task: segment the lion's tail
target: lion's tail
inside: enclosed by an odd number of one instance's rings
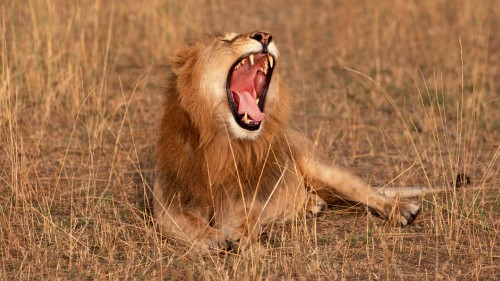
[[[450,191],[470,185],[471,183],[469,176],[462,174],[458,174],[455,181],[454,185],[439,187],[420,186],[408,187],[382,187],[376,188],[378,192],[386,196],[391,197],[409,198],[413,197],[417,197],[429,194],[433,194],[443,192]]]
[[[410,187],[386,187],[376,188],[380,194],[390,197],[409,198],[423,196],[428,194],[432,194],[444,192],[453,190],[453,187],[439,187],[418,186],[414,186]]]

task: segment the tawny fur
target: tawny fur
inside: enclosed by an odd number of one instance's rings
[[[323,210],[327,204],[322,198],[329,200],[335,195],[370,206],[387,219],[392,216],[402,225],[411,222],[419,212],[419,206],[409,203],[400,203],[391,198],[379,194],[361,179],[345,169],[335,166],[315,153],[314,148],[306,138],[289,126],[290,100],[287,90],[278,73],[278,51],[273,41],[266,47],[276,60],[265,104],[265,118],[259,130],[252,132],[239,128],[230,112],[228,99],[226,95],[226,82],[230,67],[245,54],[262,51],[260,43],[252,38],[256,32],[245,34],[233,34],[206,36],[179,51],[172,59],[166,99],[157,150],[156,179],[153,202],[155,216],[162,228],[163,234],[198,243],[203,246],[226,249],[232,244],[255,245],[262,224],[274,220],[291,218],[303,211],[313,215]]]

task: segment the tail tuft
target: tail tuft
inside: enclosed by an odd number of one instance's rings
[[[471,181],[469,176],[463,173],[461,173],[457,175],[455,183],[455,187],[457,188],[466,187],[466,186],[471,184]]]

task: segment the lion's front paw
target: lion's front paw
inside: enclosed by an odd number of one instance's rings
[[[247,233],[249,231],[243,231],[233,230],[228,240],[232,251],[244,255],[250,255],[248,254],[259,256],[263,255],[267,250],[262,246],[258,240],[258,236],[256,232]]]
[[[421,208],[418,204],[406,202],[401,202],[399,205],[399,215],[397,218],[398,222],[400,226],[405,226],[413,222],[420,212]]]
[[[233,252],[241,254],[244,256],[263,256],[266,252],[266,248],[262,246],[259,242],[249,242],[249,240],[245,239],[240,239],[236,240],[229,240],[230,245]]]
[[[408,225],[413,222],[420,212],[421,208],[417,203],[404,202],[394,203],[396,202],[389,203],[389,201],[382,210],[371,209],[373,213],[390,221],[392,221],[402,227]]]
[[[200,247],[210,251],[217,251],[215,252],[227,251],[231,250],[231,246],[229,242],[227,240],[225,236],[221,231],[216,229],[210,228],[201,236],[199,238],[197,241],[198,242]]]

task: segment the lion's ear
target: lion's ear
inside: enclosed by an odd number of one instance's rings
[[[189,61],[197,58],[196,53],[192,48],[187,47],[180,50],[172,57],[170,61],[171,65],[172,68],[175,73],[178,74],[179,70]]]

